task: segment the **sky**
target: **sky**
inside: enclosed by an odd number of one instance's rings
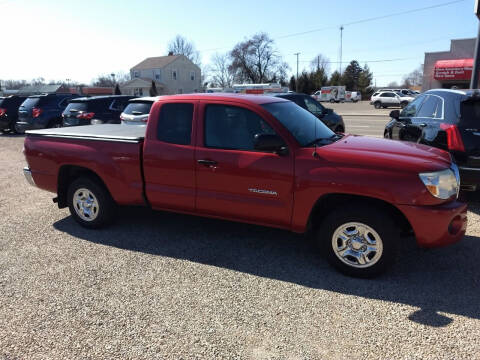
[[[425,52],[450,50],[450,39],[475,37],[478,31],[478,20],[474,13],[474,0],[436,0],[406,0],[396,1],[376,0],[311,1],[300,0],[184,1],[138,0],[134,1],[106,0],[0,0],[0,22],[2,38],[0,52],[0,79],[30,79],[42,77],[46,80],[69,80],[87,83],[99,75],[120,72],[128,73],[129,69],[147,57],[167,55],[168,42],[180,33],[192,42],[200,52],[202,65],[207,65],[215,52],[224,53],[232,49],[235,44],[259,32],[266,32],[274,39],[279,52],[290,67],[290,75],[296,73],[296,58],[295,53],[299,52],[299,71],[309,68],[309,63],[318,53],[330,59],[330,72],[339,69],[340,27],[343,23],[343,69],[352,58],[358,60],[362,66],[367,63],[373,73],[376,86],[385,86],[392,81],[401,82],[404,75],[419,67],[423,62]],[[412,10],[444,4],[451,4],[419,11]]]

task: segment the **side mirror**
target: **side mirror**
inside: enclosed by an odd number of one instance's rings
[[[392,110],[390,113],[390,117],[395,119],[399,119],[400,115],[400,111],[398,110]]]
[[[285,155],[288,153],[287,148],[282,138],[276,135],[268,134],[256,134],[254,137],[254,150],[274,152],[280,155]]]

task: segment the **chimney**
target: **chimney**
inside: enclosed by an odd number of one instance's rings
[[[168,54],[168,56],[173,56],[174,55],[172,51],[171,50]]]

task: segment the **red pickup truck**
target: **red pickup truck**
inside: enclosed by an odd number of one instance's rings
[[[266,225],[301,232],[313,231],[316,240],[331,263],[341,271],[352,276],[369,277],[383,272],[394,260],[397,245],[405,235],[414,234],[419,245],[425,247],[441,246],[458,241],[464,236],[466,228],[466,204],[457,201],[459,186],[458,170],[448,153],[442,150],[412,143],[360,136],[335,134],[316,117],[292,102],[276,97],[241,95],[192,94],[160,97],[151,110],[147,127],[104,125],[48,129],[27,132],[24,151],[28,165],[23,171],[30,183],[57,194],[54,200],[61,209],[68,206],[74,219],[87,228],[97,228],[114,220],[116,205],[145,205],[152,208]]]

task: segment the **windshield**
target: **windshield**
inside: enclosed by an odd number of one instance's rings
[[[124,114],[133,115],[140,115],[149,114],[150,110],[151,107],[153,103],[151,102],[130,102],[124,110]]]
[[[265,104],[261,105],[287,128],[301,146],[306,146],[313,145],[316,139],[330,139],[334,137],[335,133],[329,129],[326,125],[313,114],[290,101],[288,102],[280,102]]]

